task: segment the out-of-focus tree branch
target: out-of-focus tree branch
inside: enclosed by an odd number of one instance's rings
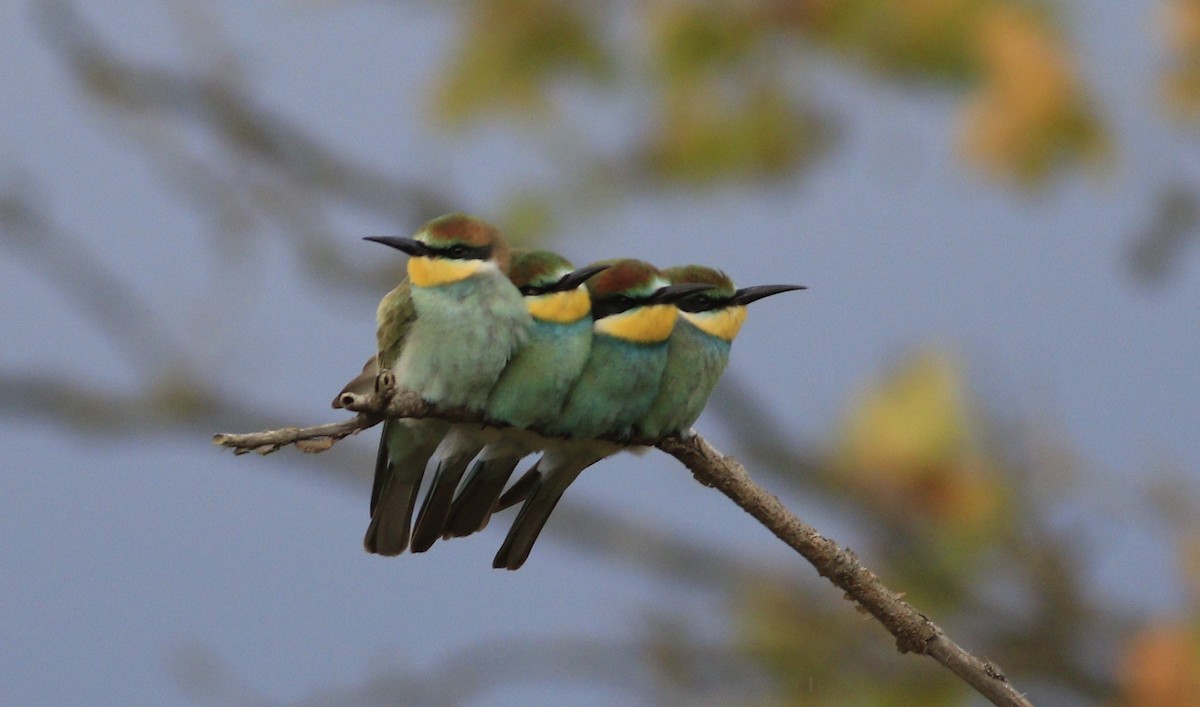
[[[99,325],[112,343],[129,358],[130,363],[147,372],[173,360],[181,349],[150,307],[123,281],[103,267],[102,261],[94,256],[86,242],[59,229],[41,208],[28,184],[18,184],[0,191],[0,241],[26,254],[31,264],[42,270],[47,281],[53,283],[91,320]]]
[[[105,45],[70,1],[49,0],[34,7],[50,47],[63,58],[87,96],[127,118],[119,123],[125,129],[141,127],[132,133],[143,143],[147,156],[162,163],[168,180],[186,198],[196,201],[203,217],[221,219],[214,231],[228,236],[263,216],[277,224],[276,233],[298,245],[294,251],[310,272],[324,282],[348,289],[373,288],[394,276],[392,269],[347,261],[324,226],[323,207],[333,204],[365,210],[404,232],[432,217],[462,208],[463,200],[432,184],[401,180],[355,162],[277,113],[258,105],[230,72],[219,67],[206,74],[145,66],[126,59]],[[193,147],[197,128],[218,149],[197,152]]]
[[[1135,233],[1127,254],[1127,263],[1130,274],[1138,282],[1145,285],[1160,285],[1173,274],[1186,248],[1200,238],[1200,208],[1194,188],[1179,181],[1163,189],[1159,195],[1149,221]]]
[[[248,156],[288,177],[300,185],[315,188],[363,208],[393,217],[399,222],[416,223],[453,210],[454,203],[425,186],[404,182],[354,163],[317,141],[282,117],[261,107],[218,77],[189,76],[162,69],[142,67],[121,59],[105,47],[80,18],[73,4],[60,0],[50,0],[38,4],[40,20],[52,45],[67,58],[76,76],[91,95],[115,107],[140,113],[170,115],[206,129],[232,153]]]

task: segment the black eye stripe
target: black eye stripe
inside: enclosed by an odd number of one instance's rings
[[[487,260],[491,255],[491,248],[488,246],[470,246],[462,244],[455,244],[455,245],[435,247],[436,246],[427,246],[428,251],[435,257],[450,259],[475,260]]]
[[[728,298],[716,298],[706,294],[696,294],[684,298],[675,304],[682,311],[693,313],[708,311],[724,308],[729,305],[731,300]]]
[[[592,313],[593,319],[598,319],[627,311],[645,303],[646,299],[633,298],[623,295],[615,295],[601,298],[592,302]]]

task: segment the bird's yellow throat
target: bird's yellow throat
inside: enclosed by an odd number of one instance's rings
[[[636,343],[659,343],[666,340],[671,335],[679,310],[673,305],[644,306],[597,320],[595,324],[595,332],[600,333]]]
[[[746,318],[747,312],[745,306],[738,305],[726,307],[716,311],[696,312],[683,312],[682,314],[689,322],[709,335],[731,342],[736,337]]]
[[[590,309],[590,298],[586,289],[581,287],[565,292],[555,292],[533,297],[526,297],[527,307],[531,315],[537,320],[560,324],[570,324],[576,322],[589,313]]]
[[[484,267],[485,261],[479,260],[461,260],[420,256],[409,258],[407,267],[408,275],[414,286],[421,287],[436,287],[462,281],[476,274]]]

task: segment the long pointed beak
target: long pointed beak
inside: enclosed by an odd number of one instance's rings
[[[690,294],[701,291],[713,289],[713,285],[701,283],[680,283],[661,288],[654,293],[650,299],[650,304],[672,304],[676,302]]]
[[[368,236],[363,240],[371,241],[386,245],[402,251],[412,256],[418,256],[427,255],[429,251],[428,247],[423,243],[415,239],[409,238],[390,236]]]
[[[601,264],[599,265],[593,265],[578,269],[562,277],[558,282],[554,284],[551,290],[559,292],[572,290],[582,284],[595,275],[611,267],[611,264]]]
[[[790,291],[803,290],[808,289],[804,286],[794,285],[762,285],[739,289],[731,299],[732,303],[739,305],[746,305],[763,298],[784,292]]]

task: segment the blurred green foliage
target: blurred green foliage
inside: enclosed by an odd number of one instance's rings
[[[551,80],[600,79],[610,72],[612,61],[596,32],[598,6],[566,0],[480,0],[464,4],[459,47],[441,79],[435,104],[438,117],[454,124],[496,111],[507,112],[520,116],[549,105],[544,93]]]
[[[552,105],[551,87],[565,80],[605,80],[610,87],[631,81],[648,82],[655,118],[635,159],[649,175],[671,183],[772,178],[792,174],[821,154],[815,146],[829,139],[828,127],[795,84],[812,50],[827,47],[880,77],[944,84],[963,95],[959,147],[966,159],[999,178],[1027,184],[1046,179],[1059,168],[1103,157],[1107,142],[1101,121],[1074,67],[1074,58],[1047,5],[1015,0],[787,0],[748,2],[669,0],[636,4],[638,37],[632,39],[607,31],[628,8],[565,0],[484,0],[463,5],[462,31],[456,51],[437,86],[438,115],[454,125],[506,115],[541,122]]]

